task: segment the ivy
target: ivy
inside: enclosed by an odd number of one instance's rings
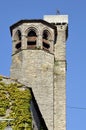
[[[1,82],[3,78],[0,74],[0,80]]]
[[[0,118],[7,119],[12,119],[14,120],[10,121],[10,126],[11,126],[13,130],[32,130],[32,121],[30,107],[31,96],[30,89],[24,88],[23,85],[15,83],[7,84],[3,83],[0,76]],[[0,130],[3,130],[7,127],[8,123],[7,121],[0,121]]]

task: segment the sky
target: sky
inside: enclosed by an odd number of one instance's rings
[[[66,46],[67,68],[67,84],[66,88],[67,102],[67,130],[86,130],[86,80],[86,38],[86,24],[86,1],[84,0],[80,1],[80,0],[34,0],[13,0],[15,1],[9,0],[0,0],[0,74],[2,75],[9,76],[10,74],[11,59],[12,49],[12,41],[10,33],[9,27],[16,22],[22,19],[43,19],[44,14],[45,15],[56,15],[57,10],[59,10],[61,15],[63,15],[67,14],[69,17],[69,30],[68,28],[69,33]]]

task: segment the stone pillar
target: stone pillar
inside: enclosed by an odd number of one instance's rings
[[[67,29],[68,17],[64,15],[55,15],[53,16],[45,16],[44,19],[45,20],[51,23],[54,23],[57,28],[57,40],[55,45],[54,60],[55,58],[54,63],[54,116],[53,114],[54,118],[54,126],[53,130],[66,130],[66,55],[65,51],[66,47],[66,35]]]
[[[22,50],[25,49],[27,49],[27,36],[24,32],[22,35]]]

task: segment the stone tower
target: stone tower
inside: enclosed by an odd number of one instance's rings
[[[57,28],[57,40],[55,45],[54,58],[55,58],[54,61],[54,130],[66,130],[66,41],[68,34],[68,16],[66,15],[57,15],[53,16],[44,16],[44,20],[48,21],[49,23],[53,23]]]
[[[46,16],[45,15],[44,20],[22,20],[16,23],[10,27],[12,38],[13,43],[12,52],[12,57],[11,74],[11,78],[17,79],[19,81],[27,86],[32,88],[32,90],[40,111],[48,129],[49,130],[66,130],[66,107],[65,109],[66,103],[66,96],[65,92],[66,88],[65,89],[66,69],[66,62],[65,53],[67,33],[68,19],[69,18],[65,15],[57,15],[53,16]]]

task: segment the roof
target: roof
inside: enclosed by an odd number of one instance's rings
[[[46,22],[55,23],[64,23],[68,24],[68,15],[44,15],[44,20],[48,21]]]
[[[44,20],[40,19],[30,19],[32,20],[24,19],[26,20],[21,20],[17,22],[11,26],[10,27],[11,37],[12,35],[12,30],[18,26],[19,26],[24,23],[41,23],[48,26],[49,27],[53,29],[54,29],[54,33],[55,37],[54,43],[56,43],[57,35],[57,27],[54,25]]]
[[[57,30],[56,26],[53,25],[44,20],[40,19],[30,19],[32,20],[24,19],[26,20],[21,20],[17,22],[11,26],[10,27],[10,31],[12,36],[12,30],[18,26],[24,23],[41,23],[48,26],[53,29],[57,32],[56,30]]]

